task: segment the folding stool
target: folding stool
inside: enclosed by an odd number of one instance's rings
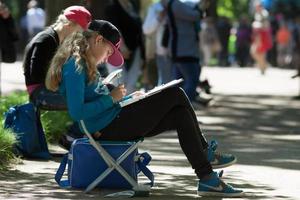
[[[90,191],[94,188],[110,174],[113,170],[117,170],[130,184],[132,187],[132,189],[135,193],[145,195],[145,194],[149,194],[151,187],[150,185],[138,184],[137,180],[134,180],[120,165],[125,158],[129,155],[136,149],[141,141],[142,140],[135,141],[132,146],[127,149],[119,158],[115,160],[101,145],[100,143],[95,141],[94,139],[88,131],[82,119],[80,122],[82,128],[84,132],[88,138],[91,145],[96,149],[100,156],[101,156],[108,166],[108,168],[99,176],[85,189],[85,193],[89,192]],[[152,177],[152,183],[153,181],[153,176],[151,172],[149,171]],[[145,174],[150,180],[149,175]]]

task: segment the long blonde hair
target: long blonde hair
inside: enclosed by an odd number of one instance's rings
[[[89,82],[95,81],[97,76],[97,68],[95,63],[93,63],[91,57],[87,53],[89,46],[88,40],[94,36],[98,34],[90,31],[85,31],[83,32],[76,32],[67,37],[64,41],[60,46],[57,51],[51,62],[50,67],[47,73],[45,84],[48,89],[52,91],[57,91],[62,77],[62,67],[69,57],[71,56],[75,57],[75,59],[77,66],[77,71],[81,71],[83,69],[83,65],[80,63],[82,60],[86,62],[87,73]]]
[[[57,18],[55,22],[49,26],[53,28],[54,28],[65,25],[65,24],[72,23],[72,22],[67,19],[63,13],[63,11]],[[73,22],[74,24],[76,23],[74,22]]]

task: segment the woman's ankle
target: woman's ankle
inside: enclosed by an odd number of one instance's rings
[[[200,180],[202,181],[206,181],[211,179],[214,178],[214,172],[211,172],[211,173],[204,175]]]

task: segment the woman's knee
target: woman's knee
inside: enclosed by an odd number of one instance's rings
[[[189,103],[188,97],[184,90],[180,87],[173,87],[166,89],[164,94],[166,98],[170,100],[170,102],[174,102],[177,105],[183,105],[183,106],[187,104],[188,103]]]
[[[182,96],[182,97],[186,96],[185,92],[184,91],[181,87],[169,87],[171,88],[167,88],[165,91],[165,94],[169,96],[175,97],[179,97]]]
[[[183,106],[178,106],[174,108],[173,109],[170,113],[173,117],[174,123],[177,127],[180,126],[182,126],[182,123],[186,124],[186,121],[185,120],[189,119],[190,115],[189,116],[189,112],[187,108]]]

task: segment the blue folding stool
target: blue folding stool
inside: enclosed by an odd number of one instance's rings
[[[133,179],[122,167],[120,164],[126,159],[128,155],[129,155],[134,151],[136,150],[141,140],[132,143],[134,144],[128,148],[119,158],[115,159],[102,147],[100,143],[95,141],[94,139],[88,131],[83,121],[81,119],[80,123],[83,129],[83,130],[88,138],[91,145],[96,149],[100,156],[101,156],[108,166],[109,167],[90,184],[88,186],[85,190],[85,194],[86,193],[90,191],[94,188],[102,181],[114,170],[118,171],[128,182],[132,187],[132,190],[136,192],[149,193],[153,182],[153,176],[151,172],[150,171],[152,177],[151,184],[151,185],[139,184],[138,184],[137,180]]]

